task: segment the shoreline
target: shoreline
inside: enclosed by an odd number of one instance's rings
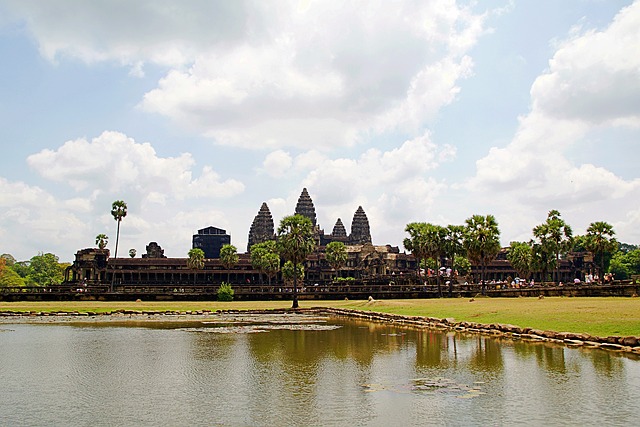
[[[282,308],[254,310],[231,309],[227,310],[189,310],[185,311],[167,310],[130,310],[122,309],[103,312],[57,311],[53,312],[19,311],[5,310],[0,312],[0,325],[21,324],[54,324],[143,323],[182,323],[212,320],[225,315],[270,316],[328,315],[391,323],[409,327],[423,328],[440,331],[465,333],[532,342],[551,343],[572,347],[598,348],[615,352],[640,355],[640,336],[613,336],[601,337],[583,333],[562,332],[525,328],[509,324],[494,323],[488,324],[464,321],[456,321],[452,318],[438,318],[423,316],[410,316],[387,313],[328,307],[309,307],[311,308],[287,309]]]

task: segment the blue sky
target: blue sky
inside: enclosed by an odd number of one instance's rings
[[[500,226],[502,244],[531,238],[531,228],[545,220],[548,210],[557,209],[578,235],[593,221],[611,222],[620,241],[640,244],[640,177],[638,172],[640,124],[640,2],[607,0],[525,1],[459,1],[448,0],[387,2],[241,1],[0,1],[0,143],[0,251],[25,260],[40,252],[51,252],[70,262],[76,250],[94,246],[96,234],[106,233],[114,249],[116,224],[109,212],[113,200],[125,200],[130,208],[121,228],[119,254],[134,248],[141,254],[150,241],[158,241],[168,256],[185,257],[196,229],[211,225],[226,229],[241,252],[245,250],[250,223],[266,200],[276,222],[292,213],[303,186],[309,189],[321,227],[329,234],[339,217],[349,231],[354,211],[361,205],[369,217],[374,244],[401,245],[406,223],[416,221],[461,225],[471,214],[495,214]]]

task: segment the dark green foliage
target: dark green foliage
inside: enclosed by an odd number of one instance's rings
[[[234,295],[234,291],[229,283],[227,283],[223,282],[220,286],[217,293],[217,300],[220,301],[233,301]]]

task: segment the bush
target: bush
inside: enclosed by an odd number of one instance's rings
[[[219,288],[217,293],[217,297],[218,301],[232,301],[234,296],[234,291],[229,283],[222,283]]]

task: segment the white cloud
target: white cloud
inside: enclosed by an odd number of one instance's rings
[[[604,31],[591,30],[583,34],[578,34],[561,44],[549,64],[549,71],[537,78],[531,89],[534,108],[556,118],[585,121],[595,125],[622,119],[630,120],[636,126],[640,126],[640,2],[636,2],[619,13],[609,27]]]
[[[636,199],[640,190],[640,179],[626,180],[603,167],[590,163],[576,164],[571,154],[587,143],[589,137],[594,131],[602,132],[620,125],[637,127],[640,122],[640,1],[619,12],[609,27],[601,31],[588,31],[583,34],[572,33],[570,40],[560,43],[557,51],[549,63],[549,69],[537,78],[531,88],[531,111],[520,119],[518,130],[510,143],[501,148],[493,147],[486,156],[476,162],[477,173],[467,184],[476,204],[481,200],[490,201],[496,212],[509,223],[511,235],[521,235],[532,228],[531,216],[539,217],[539,222],[543,222],[546,211],[556,208],[575,216],[576,221],[586,226],[590,221],[603,220],[625,224],[618,213],[625,211],[622,202]],[[628,156],[633,153],[619,153]]]
[[[66,142],[56,150],[44,150],[27,158],[27,163],[41,175],[50,180],[67,183],[78,192],[95,190],[116,194],[123,192],[130,194],[136,198],[156,203],[166,203],[166,197],[179,200],[193,198],[210,198],[229,197],[243,192],[245,185],[234,179],[221,180],[220,176],[208,166],[204,166],[200,176],[194,179],[192,171],[195,162],[190,154],[184,153],[178,157],[160,158],[149,143],[139,143],[119,132],[106,131],[90,141],[83,138]]]
[[[262,171],[267,174],[273,177],[282,177],[288,172],[292,165],[293,161],[291,156],[288,152],[281,150],[277,150],[270,153],[264,158]]]

